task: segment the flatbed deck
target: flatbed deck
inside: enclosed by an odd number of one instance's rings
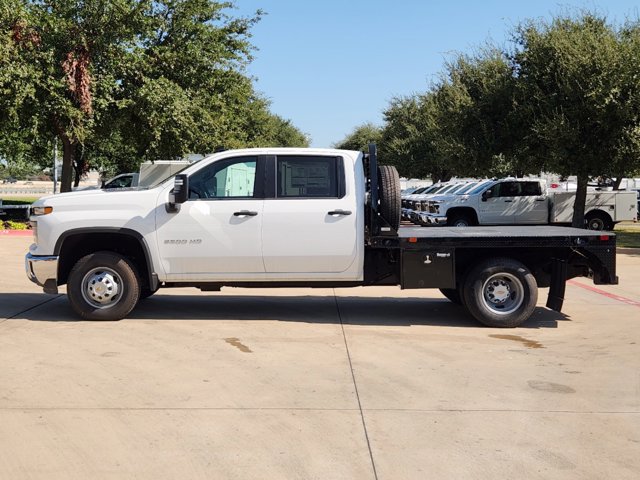
[[[371,238],[370,245],[375,248],[399,248],[412,250],[424,248],[451,247],[459,248],[516,247],[524,248],[545,247],[565,247],[586,246],[609,247],[615,250],[615,234],[611,232],[605,232],[559,226],[544,226],[494,226],[472,227],[422,227],[400,226],[396,235],[381,235]]]
[[[515,238],[586,237],[616,236],[611,232],[603,232],[569,227],[541,225],[543,226],[504,226],[460,227],[423,227],[401,226],[398,232],[398,238],[403,239],[413,238],[422,239],[450,239],[505,238]]]

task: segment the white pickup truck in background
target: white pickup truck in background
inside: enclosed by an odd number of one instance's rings
[[[575,192],[547,192],[545,181],[525,179],[503,179],[486,183],[480,188],[476,188],[469,194],[455,194],[429,199],[422,203],[418,216],[421,224],[430,224],[456,226],[489,225],[545,225],[549,224],[566,225],[571,224],[575,199]],[[615,224],[621,221],[631,221],[637,219],[636,192],[588,191],[585,209],[585,221],[590,230],[612,230]]]
[[[124,173],[103,182],[100,188],[105,189],[123,188],[146,187],[155,184],[172,176],[194,162],[189,160],[158,160],[153,162],[149,161],[141,163],[139,173]]]

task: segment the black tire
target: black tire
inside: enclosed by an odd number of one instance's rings
[[[457,289],[449,289],[441,288],[440,291],[445,297],[453,303],[458,305],[462,305],[462,301],[459,290]]]
[[[460,214],[455,214],[447,220],[447,225],[451,226],[460,227],[464,227],[476,225],[470,215],[462,213],[458,213]]]
[[[133,264],[123,256],[109,252],[97,252],[86,256],[77,261],[70,272],[67,287],[68,297],[74,311],[84,319],[93,320],[119,320],[128,315],[138,302],[140,295],[140,282]]]
[[[508,258],[494,258],[482,262],[472,269],[467,276],[463,292],[465,306],[478,321],[489,327],[508,328],[516,327],[528,319],[534,311],[538,296],[538,290],[534,275],[521,262]]]
[[[393,229],[398,230],[400,224],[401,206],[401,193],[399,175],[395,167],[381,164],[378,168],[378,174],[380,205],[380,211],[381,215],[389,224]]]
[[[585,222],[588,230],[603,231],[609,231],[613,229],[613,225],[611,219],[607,214],[600,212],[591,212],[585,216]]]

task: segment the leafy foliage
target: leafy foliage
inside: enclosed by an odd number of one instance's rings
[[[512,96],[514,81],[510,67],[505,56],[493,48],[473,57],[460,55],[447,65],[446,71],[427,93],[410,97],[394,99],[385,113],[385,127],[383,131],[383,148],[388,158],[402,173],[406,172],[412,176],[431,176],[434,181],[447,180],[454,175],[477,175],[498,174],[515,170],[520,167],[513,154],[512,134],[510,120],[513,111]]]
[[[243,71],[251,58],[250,30],[262,15],[259,10],[253,17],[233,18],[227,13],[232,3],[209,0],[84,0],[3,0],[0,14],[0,132],[14,139],[13,144],[0,143],[0,155],[14,158],[16,145],[43,144],[28,156],[33,159],[52,149],[53,137],[59,138],[63,151],[62,191],[70,189],[73,165],[76,170],[76,179],[91,165],[112,171],[135,170],[141,161],[181,157],[191,152],[208,153],[219,147],[285,144],[295,146],[308,145],[308,139],[288,121],[269,113],[268,102],[254,92],[252,81]]]
[[[452,176],[503,176],[508,174],[520,176],[545,170],[564,175],[578,175],[578,191],[573,224],[582,227],[587,182],[590,177],[624,177],[640,170],[640,22],[630,22],[622,27],[613,26],[603,17],[587,12],[574,17],[558,17],[549,22],[524,22],[513,31],[513,46],[509,52],[487,45],[473,56],[459,55],[446,65],[444,73],[424,93],[393,99],[385,112],[381,149],[388,162],[396,165],[403,175],[415,177],[431,176],[434,181],[446,180]]]
[[[8,221],[3,221],[0,226],[7,230],[27,230],[30,228],[28,223],[25,221],[6,220]]]
[[[512,58],[518,67],[520,94],[520,100],[526,107],[529,132],[524,138],[524,143],[540,156],[546,159],[551,170],[564,175],[577,174],[578,186],[573,226],[582,226],[587,183],[590,176],[611,175],[613,167],[621,170],[625,162],[630,167],[639,160],[637,146],[639,138],[638,102],[630,101],[639,88],[628,68],[638,68],[629,44],[620,31],[608,24],[605,18],[586,13],[580,19],[558,18],[547,24],[525,23],[515,32],[518,49]]]
[[[380,143],[382,139],[382,129],[379,127],[371,123],[366,123],[357,127],[348,135],[342,140],[334,145],[335,148],[347,150],[367,151],[369,143]]]

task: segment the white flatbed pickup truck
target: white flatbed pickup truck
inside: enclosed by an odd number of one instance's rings
[[[550,287],[547,306],[559,311],[562,305],[566,278],[590,275],[596,284],[615,284],[615,236],[580,229],[536,227],[494,227],[425,229],[400,227],[400,183],[394,167],[378,166],[374,144],[367,153],[330,149],[251,149],[220,152],[191,165],[173,178],[148,188],[104,191],[95,190],[44,197],[32,205],[31,218],[35,239],[26,257],[26,275],[48,293],[58,293],[58,286],[66,284],[71,307],[85,319],[117,320],[126,317],[139,301],[162,288],[190,286],[213,292],[225,286],[254,287],[338,287],[394,284],[404,289],[439,288],[450,300],[463,306],[482,324],[499,327],[515,327],[527,319],[535,309],[539,287]]]

